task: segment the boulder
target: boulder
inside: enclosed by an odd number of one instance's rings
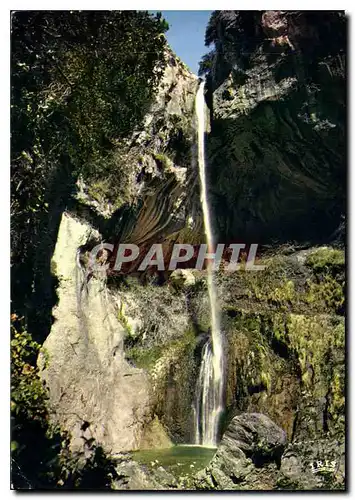
[[[259,413],[245,413],[233,418],[222,438],[221,442],[214,457],[206,469],[197,474],[197,489],[211,489],[211,483],[214,489],[228,490],[237,489],[273,489],[276,481],[277,472],[280,465],[281,456],[286,445],[286,433],[280,428],[267,416]]]
[[[244,414],[234,417],[224,434],[216,455],[222,451],[239,456],[241,451],[256,464],[273,459],[279,460],[286,445],[286,433],[279,427],[267,416],[259,413],[244,413]]]
[[[323,439],[294,442],[287,444],[285,432],[266,416],[258,413],[245,413],[233,418],[222,438],[216,453],[209,465],[195,476],[195,488],[202,490],[287,490],[295,491],[306,490],[345,490],[345,446],[343,438]]]

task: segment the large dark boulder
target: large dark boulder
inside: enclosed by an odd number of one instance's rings
[[[198,475],[199,486],[202,490],[206,488],[227,489],[272,489],[282,453],[286,445],[286,433],[267,416],[259,413],[246,413],[233,418],[222,438],[221,442],[214,457],[208,467]],[[258,471],[263,466],[264,474],[261,478]]]
[[[234,417],[223,436],[217,455],[221,455],[224,453],[239,455],[239,449],[245,454],[245,456],[252,459],[253,463],[258,464],[268,461],[274,460],[279,460],[286,443],[286,433],[269,418],[265,415],[257,413],[246,413],[239,416]]]
[[[267,416],[259,413],[245,413],[233,418],[223,436],[216,453],[209,465],[195,476],[195,488],[205,490],[345,490],[345,447],[343,439],[328,438],[316,440],[309,440],[287,443],[286,433]]]

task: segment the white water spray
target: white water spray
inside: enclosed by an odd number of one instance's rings
[[[199,376],[197,383],[195,411],[195,443],[207,446],[216,446],[217,442],[219,418],[223,409],[223,367],[224,363],[219,313],[211,259],[207,261],[208,290],[211,314],[211,341],[206,342],[202,351],[202,358]],[[211,226],[206,185],[204,138],[205,130],[205,114],[204,81],[199,87],[196,97],[196,112],[198,127],[198,161],[201,191],[201,200],[208,251],[212,254],[214,248],[213,235]]]

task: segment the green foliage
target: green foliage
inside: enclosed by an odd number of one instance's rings
[[[336,312],[340,311],[343,307],[345,299],[344,296],[344,282],[340,283],[335,279],[328,275],[326,275],[317,283],[310,281],[308,283],[308,289],[305,296],[305,300],[310,304],[324,304],[327,309],[332,310]]]
[[[332,435],[343,432],[345,404],[345,369],[344,365],[345,327],[344,317],[326,314],[311,315],[269,311],[255,313],[248,311],[235,311],[227,330],[228,342],[228,361],[229,370],[236,374],[236,379],[227,377],[226,386],[226,395],[227,411],[234,410],[236,404],[239,411],[251,408],[255,411],[254,402],[249,396],[255,392],[262,392],[258,405],[265,404],[269,415],[273,417],[291,436],[294,420],[291,409],[297,398],[301,414],[306,413],[307,404],[312,407],[322,398],[326,399],[327,403],[323,416],[326,428]],[[314,421],[308,421],[308,429],[312,434]],[[296,396],[301,389],[301,397]]]
[[[282,286],[276,287],[270,292],[268,299],[274,304],[278,305],[282,309],[287,308],[286,304],[291,303],[295,298],[295,289],[293,281],[287,280],[280,285]]]
[[[290,346],[294,349],[297,354],[301,370],[302,385],[313,392],[315,398],[323,397],[326,393],[330,403],[327,410],[327,419],[332,423],[332,427],[338,429],[344,424],[345,398],[345,379],[343,354],[345,347],[345,326],[343,318],[332,318],[319,316],[314,318],[298,315],[290,315],[287,325],[287,329]]]
[[[75,188],[75,182],[80,174],[88,184],[92,184],[91,193],[101,201],[111,201],[115,208],[127,200],[127,178],[132,159],[119,157],[116,149],[141,121],[154,98],[165,63],[164,59],[166,22],[159,15],[155,16],[144,11],[17,11],[12,14],[11,39],[11,127],[12,131],[11,152],[11,221],[13,274],[12,287],[16,308],[20,311],[31,304],[33,274],[37,257],[35,248],[41,244],[49,213],[57,215],[58,207],[65,207]],[[104,178],[108,185],[102,184]]]
[[[127,157],[119,152],[115,151],[108,154],[105,158],[101,158],[92,161],[86,166],[87,194],[102,205],[106,203],[111,203],[114,210],[131,201],[131,195],[129,189],[130,174],[132,166],[137,160],[131,155]]]
[[[329,247],[319,252],[313,250],[294,254],[295,250],[286,249],[285,253],[261,256],[259,263],[266,266],[265,270],[254,273],[248,272],[225,273],[218,276],[218,282],[225,292],[223,307],[226,314],[226,335],[228,339],[228,373],[235,373],[236,377],[228,377],[226,384],[226,406],[228,412],[257,410],[265,407],[269,415],[285,429],[290,437],[295,432],[303,433],[305,427],[310,436],[324,428],[331,434],[342,433],[344,428],[345,382],[344,354],[345,344],[344,303],[344,253]],[[326,401],[322,417],[319,421],[312,413],[320,400]],[[299,405],[297,428],[294,432],[294,408]]]
[[[128,135],[147,110],[163,69],[162,57],[165,44],[164,32],[166,28],[164,21],[143,11],[79,11],[43,12],[18,12],[13,15],[12,33],[13,47],[13,124],[15,132],[15,146],[21,145],[28,162],[34,163],[33,156],[42,152],[40,148],[49,146],[59,148],[56,154],[67,152],[73,165],[81,172],[89,158],[97,158],[105,154],[115,140]],[[19,130],[24,131],[25,125],[31,129],[24,137],[18,137]]]
[[[11,410],[14,415],[27,419],[43,422],[47,416],[46,402],[47,398],[47,394],[43,385],[38,376],[38,369],[36,366],[36,360],[40,350],[40,345],[32,339],[31,335],[24,329],[17,330],[14,325],[11,325],[12,334],[11,337]]]
[[[344,251],[329,247],[321,247],[307,256],[306,265],[312,269],[315,276],[313,280],[307,282],[308,288],[305,297],[306,301],[310,304],[324,304],[326,308],[341,314],[344,310],[345,296],[344,292],[345,284],[345,277],[344,273],[345,267],[345,256]]]
[[[236,359],[236,369],[239,376],[237,392],[241,397],[248,393],[248,389],[258,386],[264,390],[270,390],[271,386],[271,378],[270,373],[272,365],[270,355],[264,344],[264,340],[262,336],[262,331],[265,326],[265,318],[257,314],[250,314],[243,311],[240,311],[233,320],[233,328],[234,334],[229,341],[231,348],[230,356]],[[233,387],[228,387],[228,392],[233,390]],[[229,393],[227,397],[232,397]]]
[[[184,332],[183,336],[180,338],[172,342],[170,347],[174,350],[181,350],[184,352],[193,352],[193,351],[196,346],[196,331],[194,326],[190,325],[189,326]]]
[[[185,359],[190,354],[191,354],[196,346],[196,335],[194,327],[188,327],[181,337],[171,340],[163,345],[155,345],[151,347],[146,347],[139,343],[139,338],[132,339],[133,345],[130,345],[129,340],[124,342],[126,347],[125,352],[126,358],[136,366],[150,371],[154,366],[158,359],[163,358]]]
[[[161,165],[163,169],[164,170],[168,169],[172,163],[170,159],[165,155],[160,153],[154,153],[154,157]]]
[[[271,309],[285,312],[289,311],[313,313],[322,312],[344,314],[345,297],[344,252],[327,246],[326,254],[322,253],[319,259],[318,251],[308,254],[302,274],[294,260],[286,255],[280,255],[271,257],[263,256],[258,263],[266,266],[264,270],[256,272],[247,272],[242,269],[238,272],[219,276],[220,282],[230,290],[230,296],[235,297],[226,308],[233,309],[236,300],[240,301],[243,296],[246,306],[248,302],[246,298],[250,299],[262,309]]]
[[[158,346],[150,348],[146,348],[138,346],[134,346],[126,350],[126,358],[136,366],[147,370],[151,369],[159,358],[161,357],[162,353],[162,348]]]
[[[295,289],[295,283],[291,280],[287,279],[287,269],[283,260],[276,257],[273,260],[265,259],[261,262],[267,267],[264,271],[253,273],[243,272],[243,276],[248,282],[247,291],[249,298],[254,298],[261,302],[265,302],[272,306],[282,310],[288,310],[291,304],[299,299]]]
[[[212,70],[216,54],[214,50],[212,50],[203,56],[202,59],[199,64],[199,69],[198,74],[199,76],[203,76],[204,74],[208,73]]]
[[[204,55],[200,64],[199,75],[206,74],[207,78],[211,77],[215,84],[222,81],[223,77],[227,76],[231,69],[237,67],[243,68],[246,54],[250,54],[256,43],[255,26],[257,19],[261,17],[257,11],[235,11],[231,10],[227,11],[213,11],[206,28],[205,35],[205,45],[208,47],[213,45],[213,50]]]
[[[322,272],[330,270],[335,267],[344,267],[345,263],[345,258],[344,251],[336,249],[329,247],[322,247],[308,255],[306,260],[306,264],[314,269],[315,272]]]
[[[83,436],[84,444],[83,451],[73,453],[70,449],[70,436],[49,423],[48,402],[47,390],[39,377],[36,361],[40,352],[44,357],[46,363],[48,355],[26,330],[20,319],[13,313],[11,320],[11,424],[12,484],[15,489],[37,489],[60,488],[66,489],[77,488],[109,489],[116,476],[115,468],[116,462],[105,453],[101,446],[96,443],[94,439],[87,439]]]
[[[120,310],[119,308],[118,315],[118,319],[124,327],[129,337],[133,337],[133,333],[131,325],[130,326],[129,321],[127,318],[124,313],[124,304],[121,298]]]
[[[50,485],[49,475],[53,470],[53,465],[59,449],[58,434],[49,428],[47,402],[48,398],[46,390],[38,375],[38,369],[35,363],[40,352],[40,346],[25,329],[23,323],[13,313],[11,329],[11,415],[12,427],[11,431],[12,471],[12,479],[14,487],[20,489],[25,488],[44,487]]]

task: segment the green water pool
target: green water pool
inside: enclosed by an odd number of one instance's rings
[[[172,447],[164,449],[144,450],[135,451],[132,454],[135,461],[150,468],[155,468],[162,467],[176,476],[193,473],[205,467],[210,461],[215,454],[216,448],[209,448],[193,445],[177,445]]]

